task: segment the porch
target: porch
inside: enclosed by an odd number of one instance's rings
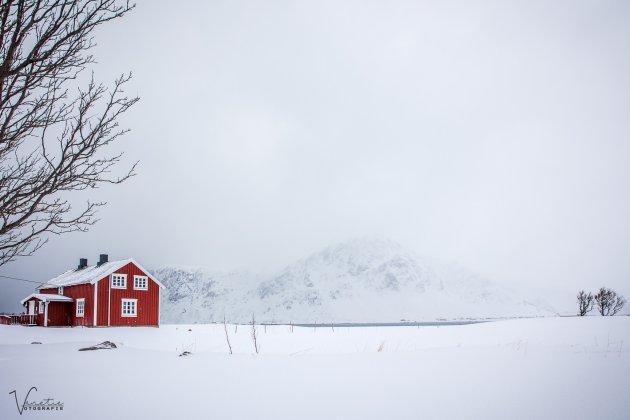
[[[34,326],[71,326],[70,320],[73,307],[73,299],[67,296],[52,294],[46,294],[34,293],[20,302],[26,307],[26,313],[20,315],[12,316],[11,321],[12,324]]]

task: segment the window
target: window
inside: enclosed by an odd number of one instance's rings
[[[37,311],[41,314],[45,313],[44,312],[44,303],[45,302],[41,301],[39,303],[39,311]]]
[[[58,288],[58,293],[59,295],[63,295],[64,291],[64,287],[62,286]]]
[[[146,276],[142,276],[134,275],[134,289],[137,290],[148,290],[148,277]]]
[[[85,299],[83,298],[81,298],[76,300],[76,317],[84,317],[85,309]]]
[[[137,299],[122,299],[122,317],[137,317]]]
[[[118,289],[126,289],[126,285],[127,275],[125,274],[112,274],[111,277],[111,288]]]

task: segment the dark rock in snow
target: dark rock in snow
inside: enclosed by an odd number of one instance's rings
[[[114,349],[118,347],[112,342],[108,341],[105,341],[101,343],[94,346],[79,349],[79,351],[88,351],[92,350],[109,349]]]

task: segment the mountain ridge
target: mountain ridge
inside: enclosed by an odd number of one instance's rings
[[[249,322],[254,314],[260,322],[368,322],[431,321],[441,319],[473,319],[552,315],[556,312],[544,302],[532,302],[456,264],[451,264],[413,254],[388,238],[357,238],[331,246],[292,263],[275,273],[257,274],[246,271],[217,272],[201,268],[163,267],[152,272],[167,286],[163,298],[162,321],[167,323],[219,322],[225,317],[229,322]]]

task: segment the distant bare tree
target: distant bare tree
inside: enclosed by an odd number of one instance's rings
[[[584,316],[592,310],[594,302],[594,298],[591,292],[587,293],[583,290],[578,293],[577,298],[579,305],[579,315]]]
[[[74,80],[95,59],[88,52],[95,44],[91,35],[98,26],[123,16],[135,6],[125,2],[120,4],[115,0],[3,0],[0,6],[0,267],[18,257],[31,255],[47,241],[47,235],[86,230],[96,222],[96,210],[106,203],[90,200],[82,210],[74,212],[66,197],[67,192],[93,189],[103,184],[119,184],[134,174],[135,164],[119,176],[113,176],[112,172],[123,154],[103,155],[103,149],[129,130],[119,128],[118,118],[139,100],[125,96],[123,88],[132,75],[119,76],[111,90],[91,79],[85,88],[79,88],[72,94]]]
[[[259,352],[259,347],[257,341],[257,332],[255,320],[255,316],[253,313],[252,318],[252,329],[251,333],[252,339],[255,349],[256,354],[260,353]]]
[[[603,316],[611,316],[615,315],[622,309],[626,302],[625,298],[618,294],[613,290],[602,287],[594,297],[595,302],[597,306],[599,313]]]

